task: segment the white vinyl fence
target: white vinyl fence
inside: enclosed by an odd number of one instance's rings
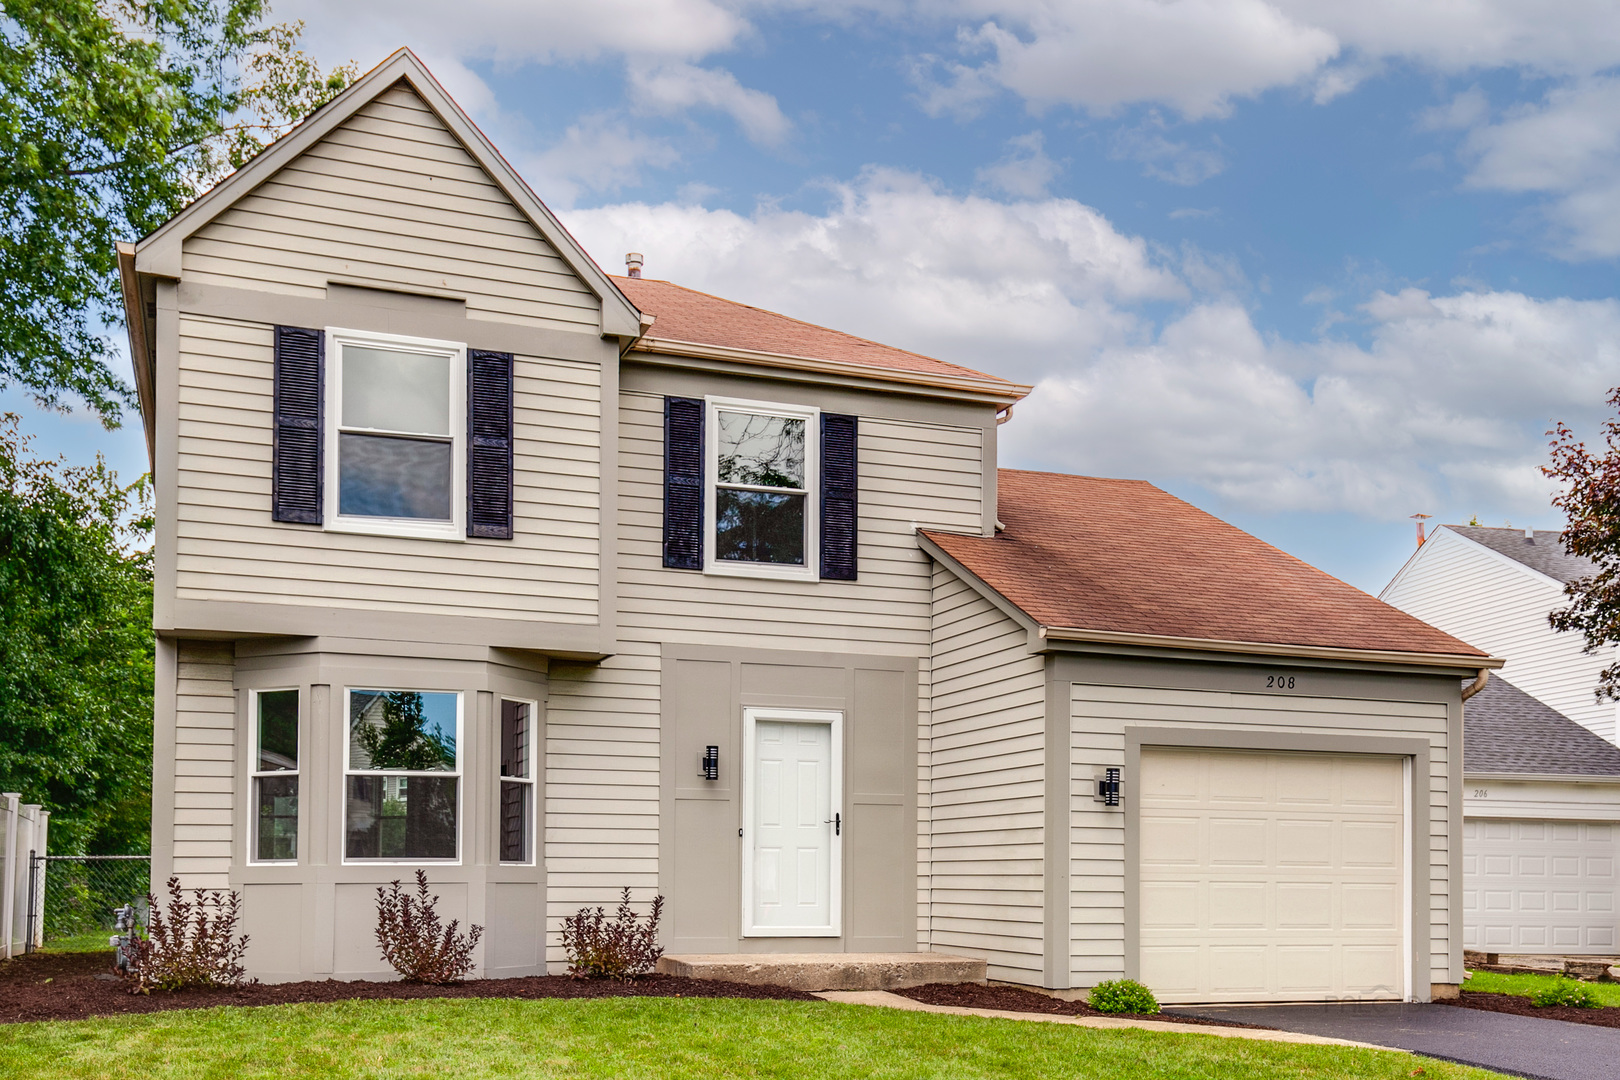
[[[49,812],[36,804],[23,804],[18,793],[2,793],[0,797],[0,879],[0,958],[12,958],[38,945],[42,926],[43,890],[36,890],[37,895],[30,896],[30,863],[32,853],[45,854]],[[36,940],[31,943],[27,940],[31,931]],[[31,919],[29,909],[31,902],[35,909]]]

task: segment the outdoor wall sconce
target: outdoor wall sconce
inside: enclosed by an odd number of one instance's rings
[[[1121,805],[1121,769],[1116,767],[1108,767],[1095,779],[1095,800],[1109,807],[1116,807]]]
[[[700,773],[703,779],[710,781],[717,781],[719,777],[718,763],[719,757],[719,748],[715,745],[707,745],[701,758]]]

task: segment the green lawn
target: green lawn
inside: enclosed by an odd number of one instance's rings
[[[617,999],[577,1001],[434,1000],[177,1011],[112,1019],[0,1027],[0,1069],[6,1076],[114,1078],[361,1077],[537,1077],[668,1080],[728,1077],[1051,1080],[1083,1076],[1111,1080],[1247,1080],[1254,1077],[1406,1080],[1418,1069],[1434,1080],[1486,1080],[1495,1074],[1396,1053],[1125,1030],[1103,1031],[1052,1024],[933,1015],[849,1005],[700,999]]]
[[[113,951],[109,944],[109,939],[114,932],[109,930],[97,930],[49,940],[42,947],[43,952],[106,952],[110,954]]]
[[[1553,983],[1556,977],[1551,975],[1511,974],[1477,971],[1463,985],[1463,989],[1470,991],[1528,996]],[[1602,1006],[1620,1006],[1620,983],[1589,982],[1584,984]]]

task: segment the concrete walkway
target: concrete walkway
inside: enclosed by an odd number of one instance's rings
[[[921,1002],[886,991],[825,991],[814,995],[828,1001],[961,1016],[971,1016],[1052,1023],[1102,1029],[1135,1029],[1184,1034],[1198,1034],[1273,1042],[1333,1045],[1385,1050],[1390,1048],[1343,1038],[1280,1030],[1261,1030],[1106,1017],[1070,1016],[934,1005]],[[1267,1021],[1236,1018],[1242,1022],[1263,1023]]]
[[[1611,1080],[1620,1074],[1620,1030],[1439,1004],[1360,1003],[1327,1005],[1177,1006],[1173,1012],[1267,1025],[1290,1031],[1396,1048],[1535,1080]]]

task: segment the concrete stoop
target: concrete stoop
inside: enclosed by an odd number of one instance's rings
[[[665,955],[658,961],[656,970],[663,974],[758,985],[775,985],[808,992],[890,990],[935,983],[986,983],[987,965],[985,960],[935,953],[821,953],[817,954],[701,954]]]

